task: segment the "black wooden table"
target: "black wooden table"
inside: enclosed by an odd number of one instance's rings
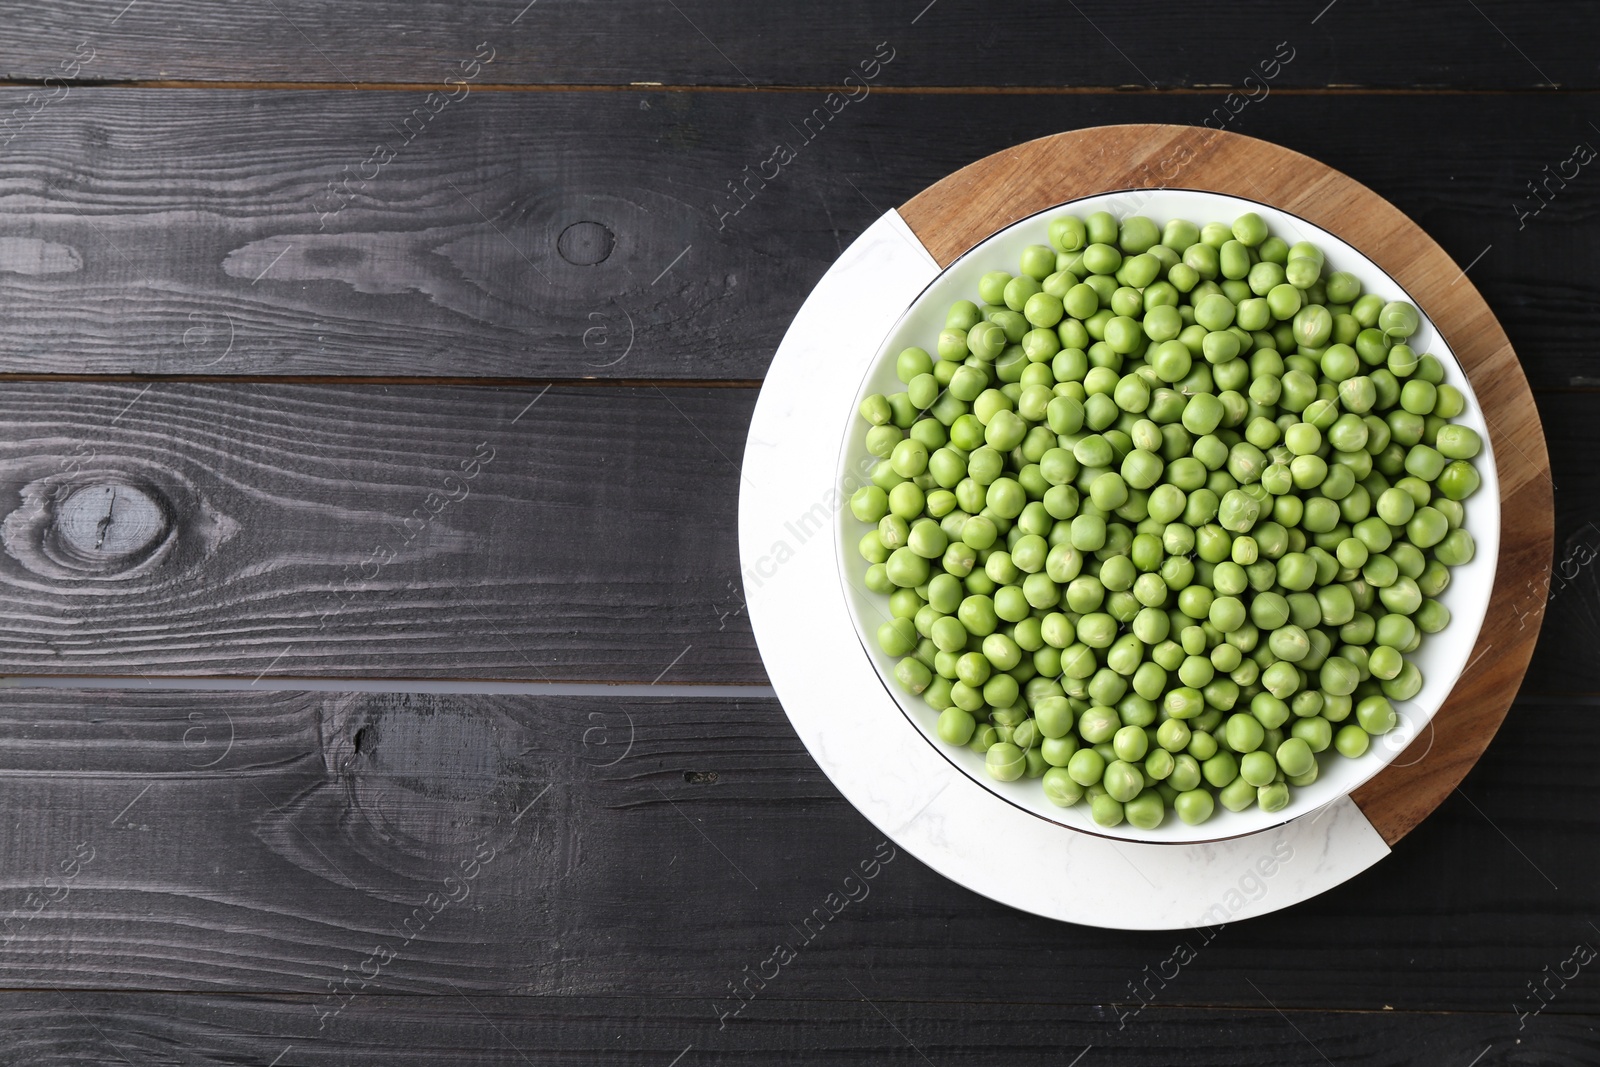
[[[1600,369],[1593,340],[1600,297],[1600,72],[1592,7],[1475,0],[1188,5],[882,0],[824,7],[697,0],[519,0],[451,4],[59,0],[5,6],[0,42],[0,666],[12,687],[0,704],[0,1063],[215,1064],[1209,1064],[1589,1064],[1600,1062],[1596,827],[1600,616]],[[1379,866],[1314,901],[1201,938],[1061,926],[995,906],[898,854],[828,785],[772,699],[744,612],[735,531],[739,457],[759,382],[788,321],[829,262],[875,217],[960,165],[1010,144],[1064,129],[1118,122],[1206,121],[1325,159],[1398,204],[1453,253],[1502,318],[1535,388],[1555,464],[1558,546],[1541,649],[1504,730],[1460,791]],[[818,908],[838,913],[779,967],[773,955]],[[864,863],[875,875],[834,909]]]

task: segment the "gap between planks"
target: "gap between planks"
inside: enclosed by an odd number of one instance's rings
[[[107,374],[63,373],[0,373],[0,383],[171,383],[198,384],[375,385],[510,388],[524,389],[536,386],[630,388],[715,388],[739,389],[758,388],[763,384],[761,379],[673,379],[584,377],[580,378],[460,376],[306,375],[219,375],[119,373]]]
[[[1174,1002],[1146,1006],[1173,1013],[1199,1012],[1253,1014],[1328,1015],[1347,1016],[1497,1018],[1503,1011],[1479,1008],[1381,1008],[1283,1005],[1277,1008],[1238,1003]],[[313,1002],[325,999],[326,994],[247,990],[231,990],[142,987],[107,987],[69,985],[62,987],[72,993],[136,999],[155,996],[286,1002]],[[480,990],[473,993],[473,1000],[510,1002],[533,1001],[568,1001],[635,1003],[642,1000],[671,1005],[701,1003],[697,998],[678,995],[634,996],[623,994],[585,993],[580,995],[512,993]],[[934,999],[902,996],[877,998],[878,1002],[892,1005],[1033,1008],[1055,1005],[1090,1008],[1104,1006],[1104,1001],[1070,1001]],[[394,990],[366,996],[374,1000],[435,1000],[451,996],[447,993]],[[829,998],[810,996],[772,1002],[789,1006],[861,1004],[860,997]],[[0,996],[36,996],[44,992],[40,986],[0,986]],[[1583,1010],[1546,1008],[1541,1014],[1551,1016],[1588,1017]]]
[[[441,83],[317,81],[237,81],[130,79],[75,80],[74,85],[81,88],[375,92],[396,91],[451,91],[455,88]],[[1217,95],[1247,90],[1247,87],[1226,84],[1159,87],[1141,83],[1121,85],[1079,86],[993,86],[951,85],[874,86],[871,92],[898,95]],[[810,93],[846,90],[847,86],[822,83],[753,85],[636,82],[596,84],[567,83],[551,84],[528,83],[474,84],[473,92],[619,92],[642,91],[682,93]],[[1389,87],[1342,85],[1274,88],[1274,94],[1308,96],[1393,95],[1421,96],[1538,94],[1543,95],[1600,95],[1600,88],[1566,88],[1558,86],[1472,87]],[[0,88],[46,88],[45,79],[16,78],[0,80]]]
[[[141,676],[0,675],[0,689],[172,690],[207,691],[420,693],[454,695],[516,695],[755,699],[778,699],[773,686],[730,683],[673,684],[546,681],[518,681],[483,679],[346,679],[335,677],[276,677],[270,680],[246,681],[243,676]],[[1513,706],[1580,707],[1600,706],[1600,693],[1520,694],[1513,699]]]
[[[533,695],[537,696],[687,699],[777,699],[771,686],[727,684],[586,683],[551,681],[360,679],[276,677],[270,680],[249,681],[243,677],[195,677],[45,676],[15,675],[0,678],[0,689],[132,690],[245,692],[328,692],[405,693],[462,695]]]
[[[0,385],[11,383],[171,383],[201,385],[223,384],[348,386],[353,385],[497,388],[524,389],[537,386],[595,388],[760,389],[764,379],[616,378],[592,377],[572,378],[540,377],[332,375],[225,375],[112,373],[108,374],[0,372]],[[1534,396],[1583,395],[1600,394],[1600,378],[1592,384],[1529,386]]]

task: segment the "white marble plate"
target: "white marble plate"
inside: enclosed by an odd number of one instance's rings
[[[1175,844],[1119,840],[1076,830],[1003,797],[957,766],[920,734],[885,685],[857,634],[836,547],[845,510],[837,453],[818,442],[838,441],[866,375],[904,313],[940,273],[939,265],[893,210],[874,223],[834,264],[803,305],[773,361],[754,412],[743,465],[739,537],[746,601],[768,674],[799,737],[847,800],[899,845],[945,876],[992,899],[1050,918],[1114,928],[1165,929],[1210,925],[1278,910],[1340,884],[1388,854],[1386,843],[1344,795],[1281,825],[1221,841]],[[1493,560],[1497,542],[1479,537],[1479,556]],[[1487,490],[1474,495],[1474,502],[1495,496],[1486,471]]]

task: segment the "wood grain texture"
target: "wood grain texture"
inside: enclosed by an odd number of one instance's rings
[[[1465,671],[1436,715],[1434,730],[1414,742],[1431,744],[1426,756],[1406,764],[1406,754],[1351,796],[1390,845],[1404,836],[1452,792],[1491,740],[1524,679],[1545,606],[1541,600],[1516,613],[1528,584],[1550,573],[1555,522],[1551,469],[1537,407],[1511,343],[1472,282],[1436,242],[1388,201],[1335,169],[1278,145],[1220,130],[1141,124],[1082,130],[1036,140],[973,163],[914,197],[899,210],[936,259],[947,265],[991,233],[1056,203],[1099,192],[1123,189],[1198,188],[1254,199],[1293,213],[1345,239],[1398,281],[1441,331],[1472,384],[1490,429],[1501,496],[1500,558],[1486,618]]]
[[[0,671],[9,674],[209,674],[623,680],[720,680],[759,679],[760,671],[739,593],[734,521],[739,455],[754,390],[213,385],[164,382],[152,384],[7,383],[0,389]]]
[[[1594,446],[1578,440],[1588,422],[1600,415],[1588,404],[1557,404],[1544,396],[1541,401],[1556,483],[1557,527],[1555,565],[1548,571],[1530,578],[1512,601],[1511,613],[1524,628],[1532,621],[1527,609],[1542,601],[1547,615],[1524,684],[1524,692],[1571,695],[1593,692],[1600,684],[1600,666],[1592,652],[1600,641],[1600,549],[1599,486],[1591,488],[1580,473],[1593,462]]]
[[[1600,740],[1586,726],[1590,705],[1523,704],[1464,787],[1382,864],[1315,900],[1210,933],[1126,933],[1057,923],[1011,911],[951,883],[897,851],[862,882],[884,839],[829,785],[773,701],[301,693],[19,690],[0,702],[0,833],[0,984],[47,994],[109,989],[298,994],[303,1035],[355,1038],[379,1004],[504,997],[677,1001],[635,1016],[646,1029],[675,1013],[724,1038],[800,1008],[838,1019],[855,994],[964,1011],[1047,1011],[1113,1029],[1142,981],[1185,943],[1199,956],[1152,994],[1156,1005],[1266,1010],[1251,981],[1283,1010],[1472,1011],[1494,1034],[1531,1038],[1557,1013],[1600,1014],[1600,986],[1573,980],[1522,1034],[1511,1005],[1535,1006],[1525,985],[1595,936],[1583,920],[1600,867],[1592,847]],[[781,940],[799,954],[722,1032],[718,1014],[739,1007],[728,987],[759,967]],[[1271,900],[1277,886],[1245,864],[1239,893]],[[831,919],[814,919],[832,892],[856,897]],[[1123,1037],[1146,1041],[1147,1008]],[[1572,740],[1552,751],[1548,730]]]
[[[1481,13],[1441,0],[1408,4],[1402,28],[1380,0],[1344,0],[1330,12],[1250,0],[1213,11],[1171,6],[1154,19],[1138,9],[1099,0],[1063,6],[1042,0],[1022,0],[1007,7],[1002,19],[982,6],[875,1],[819,11],[716,0],[690,0],[673,5],[624,0],[532,4],[525,0],[450,4],[368,0],[332,6],[297,0],[243,8],[210,0],[102,6],[86,0],[63,0],[41,9],[10,2],[0,68],[8,78],[44,77],[83,39],[97,46],[92,78],[318,82],[442,82],[481,41],[494,44],[497,58],[479,76],[486,82],[509,84],[626,84],[644,81],[725,86],[839,84],[880,41],[892,41],[901,54],[889,76],[895,84],[1167,87],[1242,84],[1286,41],[1293,57],[1277,80],[1291,86],[1595,87],[1597,72],[1580,34],[1565,31],[1583,13],[1578,4],[1483,3]]]
[[[759,379],[803,299],[847,244],[888,208],[982,155],[1058,130],[1124,122],[1200,123],[1226,100],[1224,94],[874,95],[851,104],[807,140],[798,130],[826,98],[816,93],[472,92],[425,121],[427,92],[282,92],[73,88],[19,130],[0,156],[0,297],[8,327],[0,336],[0,373],[492,377],[512,379]],[[1424,225],[1484,290],[1541,388],[1600,382],[1587,339],[1600,290],[1600,217],[1587,176],[1576,179],[1531,219],[1529,183],[1567,159],[1585,127],[1580,97],[1536,95],[1311,97],[1276,94],[1248,105],[1228,126],[1334,162]],[[800,151],[770,183],[758,174],[781,140]],[[1397,152],[1374,129],[1416,130],[1422,151]],[[27,90],[0,90],[0,114],[23,104]],[[373,154],[381,142],[397,151],[381,168]],[[732,195],[728,183],[747,180],[745,207]]]
[[[1588,97],[1569,93],[1297,96],[1294,86],[1592,87],[1600,82],[1584,20],[1544,6],[1424,1],[1401,14],[1376,0],[1143,11],[1123,5],[859,4],[818,10],[711,0],[456,4],[65,0],[1,7],[0,76],[38,82],[92,47],[70,91],[0,90],[0,374],[232,376],[232,385],[0,383],[0,670],[474,676],[648,681],[676,655],[665,681],[764,681],[737,594],[734,469],[754,390],[554,389],[516,418],[550,379],[755,381],[816,278],[881,211],[980,155],[1063,129],[1122,122],[1199,122],[1229,99],[1210,92],[922,93],[914,85],[1239,85],[1286,39],[1296,57],[1229,126],[1338,163],[1438,238],[1478,283],[1516,343],[1535,387],[1592,386],[1600,231],[1586,179],[1528,219],[1529,184],[1587,137]],[[11,690],[0,704],[0,811],[0,1061],[9,1064],[907,1064],[1436,1063],[1594,1063],[1597,987],[1575,980],[1522,1029],[1528,988],[1583,940],[1596,878],[1593,700],[1549,696],[1520,703],[1465,783],[1385,864],[1290,912],[1227,927],[1127,1025],[1136,983],[1172,956],[1176,938],[1083,929],[1014,914],[900,857],[724,1030],[730,992],[881,840],[828,784],[773,701]],[[1513,611],[1550,604],[1527,693],[1600,693],[1598,398],[1572,392],[1540,396],[1560,492],[1556,570],[1531,577]],[[869,100],[852,103],[735,217],[726,185],[758,167],[881,40],[897,48]],[[379,530],[401,523],[485,440],[497,458],[371,581],[357,581]],[[495,51],[462,95],[440,108],[437,91],[483,43]],[[397,91],[276,92],[237,87],[261,79],[299,85],[393,82]],[[92,82],[210,78],[236,88],[146,91]],[[378,378],[359,388],[265,385],[262,375]],[[494,85],[613,82],[609,92],[479,92]],[[394,378],[479,379],[475,389],[396,385]],[[676,93],[628,81],[717,87]]]
[[[775,1002],[737,1028],[709,1029],[697,1003],[632,996],[612,998],[375,997],[335,1031],[317,1031],[305,1000],[287,997],[47,992],[2,994],[0,1008],[19,1023],[0,1036],[0,1053],[11,1063],[266,1065],[277,1067],[483,1065],[588,1065],[602,1062],[627,1067],[803,1064],[836,1067],[871,1064],[991,1065],[999,1054],[1020,1067],[1059,1067],[1081,1053],[1121,1067],[1230,1067],[1239,1063],[1304,1064],[1328,1062],[1373,1067],[1431,1063],[1537,1063],[1544,1067],[1586,1067],[1600,1054],[1589,1016],[1552,1012],[1525,1034],[1513,1038],[1499,1018],[1467,1014],[1428,1015],[1392,1012],[1289,1012],[1151,1007],[1123,1030],[1103,1014],[1042,1004],[927,1004],[886,998]]]
[[[211,675],[427,677],[650,681],[671,663],[663,682],[766,682],[745,615],[735,541],[739,454],[756,390],[557,387],[513,423],[539,389],[159,383],[141,384],[8,383],[0,387],[0,489],[0,672],[14,674]],[[1549,695],[1600,694],[1600,667],[1589,653],[1600,634],[1600,472],[1589,459],[1600,451],[1600,398],[1584,392],[1542,397],[1560,493],[1558,567],[1526,577],[1505,624],[1533,633],[1538,603],[1551,605],[1526,691]],[[498,452],[482,474],[408,545],[406,520],[438,490],[459,496],[463,487],[443,481],[485,441]],[[154,545],[134,544],[148,511],[125,508],[130,489],[171,505],[165,530]],[[53,501],[77,523],[110,518],[100,551],[62,540]],[[370,583],[372,551],[382,543],[398,552]],[[828,551],[823,539],[811,539],[803,549]]]

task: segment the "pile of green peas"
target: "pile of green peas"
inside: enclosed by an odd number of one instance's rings
[[[1315,781],[1322,753],[1359,757],[1398,721],[1392,702],[1416,696],[1423,679],[1408,655],[1450,621],[1438,597],[1475,550],[1461,503],[1478,488],[1479,434],[1451,421],[1467,406],[1438,359],[1406,344],[1421,323],[1415,306],[1368,293],[1351,272],[1327,271],[1319,248],[1274,237],[1257,213],[1202,226],[1099,213],[1053,217],[1045,243],[1025,248],[1017,271],[984,274],[975,301],[956,301],[932,350],[907,347],[895,361],[903,391],[862,401],[872,481],[851,496],[870,591],[888,596],[888,616],[875,633],[900,685],[936,710],[938,737],[982,754],[996,780],[1040,779],[1048,801],[1066,807],[1087,799],[1096,824],[1157,828],[1170,810],[1191,826],[1225,809],[1282,811],[1293,787]]]

